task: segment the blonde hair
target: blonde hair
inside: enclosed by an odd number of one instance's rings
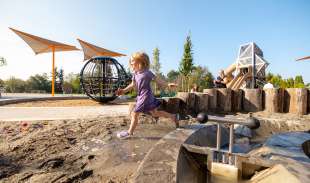
[[[150,68],[150,64],[149,57],[145,52],[141,51],[140,52],[136,52],[132,54],[129,60],[129,68],[127,69],[134,69],[132,68],[131,67],[131,61],[134,60],[138,62],[138,68],[134,68],[138,71],[145,70],[143,69],[148,69]]]
[[[223,79],[225,77],[224,70],[219,70],[222,71],[223,75],[223,77],[221,76],[219,76]]]

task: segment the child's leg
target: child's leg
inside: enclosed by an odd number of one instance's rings
[[[173,114],[168,113],[164,111],[157,111],[157,109],[155,109],[152,111],[149,112],[151,113],[153,117],[162,117],[169,118],[173,120],[175,119],[175,115]]]
[[[132,112],[131,117],[132,115],[132,119],[129,131],[127,132],[131,135],[132,135],[137,125],[138,121],[138,117],[141,112]]]

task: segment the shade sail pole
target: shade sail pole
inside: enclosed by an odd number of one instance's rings
[[[54,80],[55,74],[55,46],[51,46],[53,47],[53,69],[52,84],[52,95],[54,98],[55,84],[55,78]]]

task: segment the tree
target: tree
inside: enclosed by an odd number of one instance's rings
[[[182,59],[180,63],[179,70],[179,71],[184,77],[186,81],[187,79],[187,77],[191,75],[193,70],[195,69],[194,63],[193,60],[193,51],[192,49],[193,45],[191,41],[191,32],[189,32],[189,34],[186,39],[186,42],[184,46],[184,51]],[[182,89],[184,92],[183,82],[182,80]],[[190,81],[189,83],[188,87],[189,89]]]
[[[4,66],[7,65],[6,59],[4,57],[0,56],[0,66]]]
[[[4,80],[0,79],[0,84],[4,84]]]
[[[179,74],[180,76],[180,72],[172,70],[168,72],[170,73],[167,74],[167,82],[171,83],[175,82],[176,79]]]
[[[4,85],[10,85],[11,87],[6,87],[6,91],[8,92],[12,92],[11,89],[12,88],[13,92],[16,93],[20,93],[24,92],[25,86],[25,81],[21,79],[17,78],[16,78],[13,76],[9,77],[4,83]]]
[[[27,92],[31,92],[31,90],[44,90],[48,92],[51,92],[51,81],[48,80],[48,76],[47,73],[43,73],[42,75],[37,74],[34,76],[30,76],[29,79],[26,80],[25,85],[25,91]]]
[[[82,91],[82,90],[79,79],[78,76],[79,78],[79,74],[76,74],[76,76],[72,83],[71,84],[71,85],[73,92],[77,93],[81,93]]]
[[[197,66],[195,70],[193,72],[192,78],[190,86],[191,88],[196,84],[198,84],[199,88],[199,92],[201,92],[204,90],[202,89],[213,88],[214,84],[213,82],[214,78],[212,75],[211,71],[210,73],[207,66]]]
[[[151,66],[151,70],[155,73],[155,76],[159,78],[160,71],[161,67],[160,58],[159,59],[160,54],[160,50],[157,46],[156,48],[153,52],[153,58]],[[157,87],[156,82],[155,85],[155,92],[156,94]]]
[[[273,79],[274,75],[269,72],[268,73],[266,77],[266,80],[267,82],[271,80],[272,77]]]
[[[64,82],[64,76],[65,78],[64,70],[62,68],[62,66],[58,74],[59,82],[60,87]]]

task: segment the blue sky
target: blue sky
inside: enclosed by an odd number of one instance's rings
[[[0,68],[0,79],[6,79],[11,75],[25,80],[33,75],[52,71],[52,53],[41,54],[36,56],[29,46],[19,37],[9,29],[9,27],[41,37],[81,48],[77,38],[101,47],[127,55],[116,59],[127,67],[130,55],[134,52],[142,50],[151,56],[157,45],[161,50],[160,59],[162,66],[161,70],[165,75],[171,70],[177,70],[183,53],[183,46],[190,29],[192,38],[195,65],[206,65],[215,77],[220,69],[224,70],[234,62],[238,55],[239,46],[247,43],[254,42],[263,50],[265,59],[270,63],[266,72],[279,73],[284,78],[294,77],[302,74],[305,83],[310,83],[310,60],[295,62],[294,60],[305,57],[310,55],[310,0],[251,1],[247,0],[207,1],[164,0],[150,1],[123,0],[105,1],[58,0],[50,1],[18,1],[0,0],[0,55],[7,59],[8,65]],[[56,66],[63,68],[66,74],[70,72],[79,73],[83,66],[83,51],[56,52]]]

